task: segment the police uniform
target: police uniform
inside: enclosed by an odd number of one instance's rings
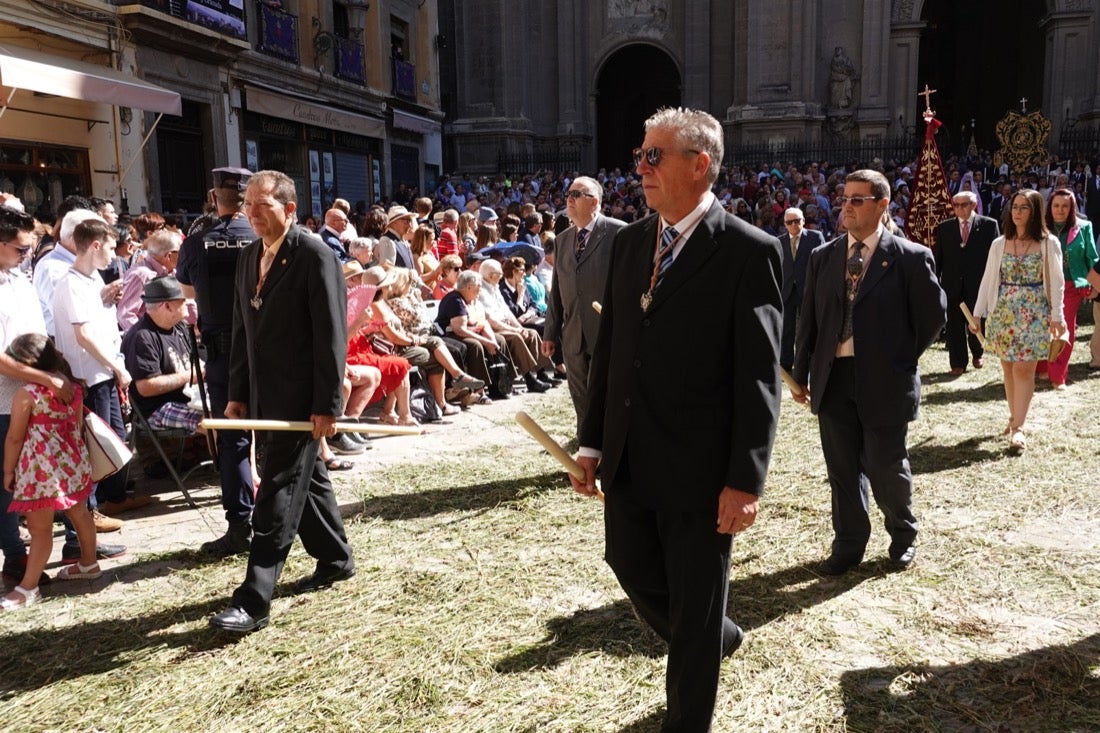
[[[194,287],[198,309],[198,323],[206,353],[205,376],[209,394],[212,417],[222,417],[228,400],[229,365],[232,325],[234,282],[238,256],[256,237],[244,214],[236,213],[218,219],[212,227],[185,238],[180,251],[176,272],[179,283]],[[221,430],[217,435],[223,507],[231,530],[249,528],[254,499],[252,470],[249,458],[250,438],[247,432]],[[228,169],[217,169],[215,173],[215,185],[220,184],[218,172]]]

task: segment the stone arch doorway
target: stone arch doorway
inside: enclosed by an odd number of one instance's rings
[[[618,166],[624,173],[633,167],[630,150],[639,145],[643,138],[642,123],[661,106],[679,106],[681,102],[681,80],[679,70],[670,56],[662,50],[650,45],[634,44],[620,49],[612,54],[603,65],[597,78],[596,91],[597,146],[596,151],[597,166],[610,170]]]
[[[1028,111],[1040,109],[1043,97],[1045,42],[1043,34],[1036,32],[1046,12],[1045,2],[1012,3],[1010,11],[1003,0],[926,0],[919,14],[926,26],[921,32],[917,81],[919,89],[925,84],[940,91],[932,97],[932,106],[944,125],[939,134],[942,153],[964,153],[969,142],[971,119],[975,125],[975,140],[979,148],[994,150],[1000,147],[995,134],[995,125],[1009,109],[1021,110],[1020,99],[1026,97]],[[924,105],[921,97],[918,106],[918,116]]]

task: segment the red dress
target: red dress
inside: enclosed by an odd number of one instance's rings
[[[397,388],[403,381],[411,368],[409,362],[402,357],[389,355],[381,355],[375,352],[369,341],[370,328],[362,328],[348,339],[347,364],[351,365],[370,366],[378,368],[381,373],[381,383],[372,396],[370,404],[378,401]]]

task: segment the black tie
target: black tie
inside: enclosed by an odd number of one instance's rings
[[[576,237],[577,243],[576,241],[575,258],[579,261],[584,252],[589,234],[588,229],[578,229]]]
[[[841,344],[851,338],[853,334],[853,321],[854,303],[863,271],[863,251],[866,245],[858,241],[853,247],[853,254],[847,259],[846,278],[846,294],[845,311],[840,338]]]

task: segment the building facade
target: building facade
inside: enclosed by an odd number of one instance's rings
[[[434,0],[40,0],[0,0],[0,55],[0,92],[9,102],[0,118],[0,188],[23,196],[31,210],[50,211],[65,194],[106,196],[129,211],[200,212],[210,181],[209,169],[222,165],[280,169],[296,181],[301,212],[320,214],[337,196],[365,204],[385,197],[400,183],[423,188],[433,186],[442,162],[437,6]],[[46,71],[78,76],[69,87],[33,89],[13,65],[25,55],[41,60]],[[84,81],[101,75],[118,83],[114,93],[92,94]],[[163,93],[160,105],[149,99]]]
[[[964,147],[973,139],[979,147],[996,150],[995,123],[1010,110],[1041,110],[1053,124],[1052,143],[1066,130],[1100,123],[1100,4],[1095,0],[965,0],[553,0],[442,0],[441,27],[453,30],[453,40],[442,53],[448,168],[487,172],[511,161],[589,169],[629,165],[629,150],[642,139],[641,123],[657,106],[681,104],[708,110],[724,123],[728,145],[850,140],[910,135],[919,124],[925,101],[917,96],[925,84],[938,91],[930,99],[944,125],[940,146]]]

